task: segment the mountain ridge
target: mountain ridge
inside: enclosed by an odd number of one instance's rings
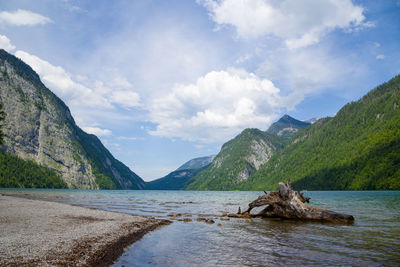
[[[210,164],[215,157],[215,155],[211,155],[211,156],[198,157],[190,160],[186,162],[178,168],[177,167],[176,171],[183,170],[192,169],[196,169],[204,167]]]
[[[269,162],[264,165],[247,181],[241,185],[241,190],[271,190],[276,188],[276,182],[290,178],[294,187],[299,189],[318,190],[373,190],[400,189],[400,75],[373,89],[357,101],[348,103],[340,109],[334,117],[318,119],[311,127],[300,130],[286,147],[271,158]]]
[[[281,148],[283,145],[279,137],[270,134],[257,129],[244,129],[239,135],[222,145],[221,150],[215,157],[210,165],[190,180],[186,189],[191,190],[230,190],[235,189],[238,184],[252,175],[259,167],[263,163],[269,160],[273,153]]]
[[[286,114],[285,115],[281,117],[278,121],[274,123],[268,128],[266,132],[274,135],[281,136],[293,136],[299,129],[307,127],[312,124],[311,123],[298,120]]]
[[[140,189],[144,188],[144,181],[121,162],[115,159],[96,136],[88,134],[78,127],[65,103],[46,87],[40,80],[39,75],[28,65],[21,60],[1,49],[0,50],[0,102],[3,106],[6,116],[3,127],[4,137],[4,150],[11,155],[15,155],[25,160],[32,160],[40,165],[56,171],[68,185],[69,188],[108,189]]]
[[[186,162],[176,169],[165,176],[148,182],[146,182],[145,190],[181,190],[185,188],[193,177],[198,173],[206,168],[212,161],[215,155],[200,157],[194,158]]]
[[[293,135],[299,130],[310,125],[309,123],[303,122],[293,118],[286,114],[273,124],[264,132],[258,129],[245,129],[239,135],[222,145],[221,150],[214,159],[211,165],[191,179],[186,189],[195,190],[193,189],[209,190],[225,190],[238,189],[239,184],[251,177],[257,170],[271,158],[273,154],[282,149],[288,142]],[[233,153],[228,152],[230,149]],[[227,179],[227,181],[222,180]]]

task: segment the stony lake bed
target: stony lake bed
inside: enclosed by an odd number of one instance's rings
[[[148,265],[167,266],[216,266],[305,265],[394,266],[400,264],[400,191],[309,191],[304,194],[312,199],[310,205],[326,209],[354,215],[356,221],[352,224],[338,224],[262,218],[243,219],[227,218],[222,214],[236,212],[240,205],[241,209],[264,192],[248,191],[243,192],[231,191],[138,191],[40,190],[36,189],[16,190],[3,189],[0,193],[34,199],[44,200],[131,214],[150,216],[159,219],[170,219],[173,223],[147,234],[138,241],[127,247],[124,252],[115,263],[115,266],[144,266]]]

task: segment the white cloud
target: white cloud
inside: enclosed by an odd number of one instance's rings
[[[267,35],[273,35],[283,39],[288,48],[294,49],[311,45],[319,42],[321,37],[327,33],[337,28],[348,30],[372,26],[371,22],[365,22],[365,18],[363,14],[364,10],[361,6],[354,5],[351,0],[308,0],[304,1],[292,0],[273,1],[269,0],[223,0],[219,1],[211,0],[198,1],[210,11],[210,15],[219,27],[226,25],[231,25],[235,27],[239,37],[246,38],[255,38]]]
[[[119,140],[133,141],[144,140],[144,138],[138,137],[131,137],[121,136],[116,138]]]
[[[158,124],[156,130],[149,132],[153,135],[168,137],[177,137],[187,140],[208,143],[226,141],[245,128],[252,127],[264,128],[277,116],[277,112],[282,108],[281,103],[282,99],[279,95],[279,89],[274,86],[272,82],[266,79],[261,79],[255,75],[242,70],[230,69],[226,71],[213,71],[198,79],[196,83],[187,85],[177,84],[167,96],[153,100],[150,107],[151,122]]]
[[[0,25],[2,24],[6,24],[18,26],[32,26],[40,24],[44,24],[52,22],[53,21],[49,18],[44,16],[27,10],[18,9],[17,11],[11,12],[4,11],[0,12]]]
[[[15,46],[11,44],[11,42],[6,36],[2,35],[0,35],[0,48],[5,50],[9,52],[15,49]]]
[[[240,64],[245,62],[249,60],[254,56],[250,54],[245,54],[245,55],[238,58],[235,62],[236,64]]]
[[[376,56],[376,59],[381,60],[385,59],[385,56],[382,54],[380,54]]]
[[[290,53],[285,60],[285,75],[289,75],[293,78],[285,77],[292,82],[291,87],[293,91],[305,93],[310,93],[315,92],[330,86],[332,82],[334,82],[338,76],[346,70],[346,65],[338,59],[336,60],[332,57],[323,49],[313,49],[309,50],[304,50],[300,52]]]
[[[93,134],[97,136],[108,136],[112,134],[112,131],[107,129],[103,129],[96,127],[82,127],[82,129],[86,132],[90,134]]]
[[[119,91],[115,91],[111,93],[110,100],[114,103],[118,104],[124,107],[125,108],[131,108],[136,107],[140,105],[139,102],[140,98],[138,94],[138,93],[132,91],[126,90],[121,90]]]
[[[33,68],[39,75],[43,83],[59,97],[65,101],[70,108],[77,123],[81,126],[92,125],[93,122],[101,118],[112,117],[116,117],[120,120],[126,120],[121,114],[112,114],[112,110],[114,110],[117,105],[125,108],[132,108],[140,105],[139,101],[140,99],[139,95],[131,89],[126,89],[133,86],[127,80],[120,76],[113,79],[111,74],[108,78],[112,81],[108,84],[98,80],[92,81],[88,77],[80,75],[72,75],[59,66],[55,66],[40,58],[23,51],[18,51],[14,54]]]
[[[83,85],[72,80],[71,75],[65,71],[62,67],[53,65],[48,62],[26,52],[18,50],[15,54],[18,57],[33,68],[39,75],[43,83],[57,95],[69,103],[73,106],[100,107],[110,108],[112,107],[108,100],[102,95]]]
[[[343,98],[344,88],[348,88],[351,81],[350,77],[354,79],[366,71],[362,63],[361,65],[355,56],[346,54],[345,57],[324,46],[318,46],[316,47],[310,47],[295,51],[286,49],[285,51],[277,54],[271,53],[267,53],[263,54],[265,61],[261,63],[255,73],[260,77],[267,77],[273,81],[278,82],[281,89],[282,103],[288,110],[294,109],[305,97],[312,95],[316,95],[330,91],[333,93],[340,94]]]
[[[113,87],[124,88],[124,89],[131,88],[133,87],[131,83],[124,77],[120,76],[121,75],[116,74],[116,77],[112,80],[112,84],[111,84]]]

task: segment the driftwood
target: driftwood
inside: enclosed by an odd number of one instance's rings
[[[305,198],[298,190],[297,192],[292,189],[290,185],[289,179],[286,184],[283,183],[279,183],[279,192],[275,192],[265,193],[265,195],[259,197],[251,203],[246,211],[242,212],[241,213],[240,206],[237,214],[229,214],[228,217],[244,218],[259,217],[280,218],[304,220],[317,220],[338,223],[352,223],[355,218],[351,215],[342,214],[306,205],[305,202],[309,203],[310,198]],[[262,211],[257,214],[251,214],[250,212],[254,207],[266,206]]]

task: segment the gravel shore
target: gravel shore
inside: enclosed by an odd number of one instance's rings
[[[108,266],[122,254],[124,249],[146,233],[169,222],[146,217],[86,208],[64,204],[0,195],[0,266],[55,266]]]

